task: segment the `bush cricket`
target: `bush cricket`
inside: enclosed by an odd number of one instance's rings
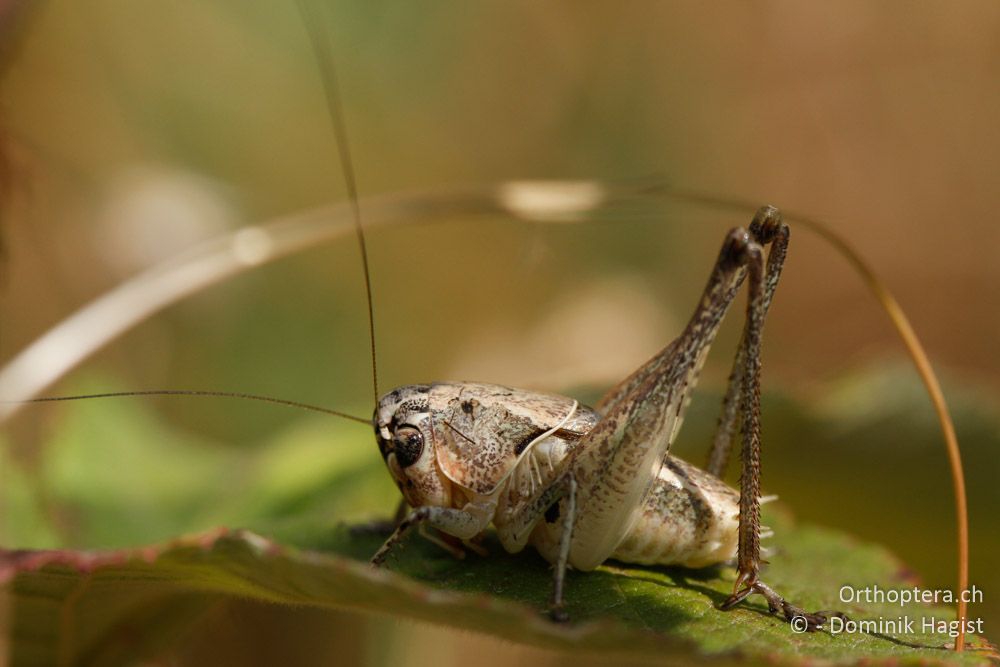
[[[399,523],[371,563],[379,566],[408,530],[423,523],[459,540],[475,540],[492,523],[505,550],[516,553],[529,543],[556,567],[550,612],[554,619],[564,619],[564,579],[567,566],[589,571],[609,558],[636,563],[701,567],[727,561],[738,552],[737,578],[733,594],[721,605],[728,610],[753,593],[764,596],[772,613],[781,612],[787,620],[804,616],[811,630],[820,628],[831,612],[809,613],[788,602],[760,580],[760,345],[763,322],[778,283],[790,233],[774,206],[762,207],[747,230],[736,228],[726,236],[702,298],[680,336],[606,394],[594,408],[583,407],[573,399],[487,384],[449,382],[399,387],[380,398],[374,419],[380,452],[411,511]],[[749,291],[747,315],[706,472],[668,454],[709,348],[730,305],[744,281]],[[719,480],[737,429],[741,437],[741,490],[739,494]]]

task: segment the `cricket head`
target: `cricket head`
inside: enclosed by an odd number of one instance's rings
[[[381,397],[375,410],[374,423],[376,437],[380,451],[390,473],[410,507],[430,506],[451,506],[451,485],[438,466],[435,455],[430,400],[431,385],[410,385],[395,389]]]

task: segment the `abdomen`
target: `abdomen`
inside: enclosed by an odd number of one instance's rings
[[[668,455],[636,522],[612,554],[612,558],[626,562],[642,564],[679,565],[690,567],[703,567],[735,558],[738,540],[739,495],[736,491],[713,476],[684,461]]]

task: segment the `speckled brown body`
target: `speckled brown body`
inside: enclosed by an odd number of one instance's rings
[[[543,520],[544,509],[535,513],[532,523],[518,522],[519,514],[581,458],[580,443],[601,419],[597,412],[565,397],[478,383],[439,383],[399,388],[381,400],[380,417],[396,414],[398,422],[419,425],[431,438],[429,454],[422,468],[419,461],[410,466],[411,474],[396,479],[409,505],[419,507],[434,499],[439,505],[462,509],[472,500],[493,508],[492,522],[504,547],[513,553],[530,544],[552,563],[557,559],[561,527],[557,521]],[[606,532],[611,551],[583,554],[582,562],[571,559],[573,566],[586,570],[610,557],[635,562],[698,567],[731,559],[736,555],[738,494],[720,481],[667,453],[643,501],[630,509],[625,520]],[[577,468],[578,477],[597,477],[601,471]],[[564,512],[564,499],[550,516]],[[648,486],[645,480],[637,479],[639,486]]]
[[[786,617],[805,616],[809,628],[819,627],[827,616],[807,613],[786,602],[758,578],[760,562],[760,351],[762,326],[783,266],[789,234],[776,208],[760,208],[748,230],[734,229],[726,237],[700,302],[681,335],[606,394],[593,410],[568,398],[479,383],[441,383],[403,387],[380,398],[374,419],[380,450],[411,511],[371,560],[378,566],[410,527],[421,522],[460,540],[473,540],[492,523],[505,549],[515,553],[530,544],[555,565],[552,617],[563,618],[563,586],[566,567],[591,570],[610,557],[632,562],[700,567],[736,558],[738,571],[733,595],[721,606],[728,609],[753,593],[765,596],[772,611],[782,610]],[[742,283],[748,283],[747,315],[706,472],[668,454],[708,351]],[[739,495],[719,480],[737,430],[741,436],[741,489]],[[765,260],[763,246],[771,245]]]

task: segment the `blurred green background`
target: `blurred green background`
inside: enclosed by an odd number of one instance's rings
[[[999,6],[987,3],[762,3],[704,6],[694,3],[325,3],[324,24],[333,41],[361,195],[516,178],[656,178],[678,186],[735,195],[823,217],[857,246],[899,298],[946,380],[966,457],[972,521],[972,580],[984,589],[987,635],[1000,627],[997,459],[1000,315],[996,173],[1000,173]],[[0,357],[5,360],[78,307],[138,271],[198,241],[238,226],[340,199],[344,191],[317,68],[295,3],[193,2],[21,2],[0,6],[3,47],[2,119],[3,185]],[[651,203],[591,224],[543,227],[486,217],[372,232],[369,237],[382,387],[438,379],[472,379],[561,391],[603,387],[619,379],[675,335],[703,285],[725,229],[748,220],[711,210]],[[884,543],[935,587],[954,586],[953,514],[943,447],[931,411],[886,319],[845,263],[806,231],[793,231],[792,250],[766,334],[764,384],[771,394],[765,419],[764,483],[801,517]],[[126,334],[53,393],[110,388],[203,388],[261,393],[369,414],[372,398],[362,280],[356,246],[346,240],[269,266],[197,295]],[[115,435],[128,419],[96,404],[28,410],[6,428],[5,471],[25,487],[38,516],[1,509],[4,546],[115,546],[258,516],[236,499],[212,512],[174,512],[172,521],[83,520],[65,475],[50,474],[46,450],[89,412],[105,424],[82,443],[170,432],[153,451],[166,458],[178,437],[237,468],[313,418],[265,406],[195,399],[145,401],[153,426]],[[291,627],[338,627],[330,646],[375,664],[407,662],[433,651],[440,664],[456,664],[487,649],[501,660],[561,661],[563,657],[424,626],[234,602],[215,624],[239,638],[247,626],[278,638]],[[739,330],[730,322],[709,362],[695,424],[709,424]],[[161,471],[163,479],[134,480],[138,496],[147,485],[185,496],[185,473]],[[342,439],[378,458],[364,428],[337,424]],[[682,434],[681,448],[699,462],[708,427]],[[391,486],[383,506],[346,509],[331,522],[390,512]]]

